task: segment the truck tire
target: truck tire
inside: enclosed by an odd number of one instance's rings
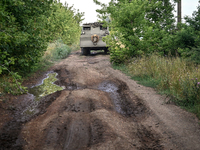
[[[104,54],[107,54],[108,53],[108,49],[107,46],[104,50]]]
[[[85,48],[81,48],[81,54],[84,55],[89,55],[90,54],[90,50],[89,50]]]

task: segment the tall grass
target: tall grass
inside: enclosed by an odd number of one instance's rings
[[[75,43],[70,46],[71,50],[71,51],[75,51],[80,50],[80,43],[78,42],[79,43]]]
[[[167,95],[168,94],[173,97],[173,99],[177,104],[182,106],[192,112],[197,114],[198,117],[200,117],[200,72],[199,65],[194,65],[196,64],[189,63],[185,60],[178,57],[177,58],[165,57],[161,57],[154,54],[148,57],[137,58],[132,61],[128,66],[128,69],[133,78],[143,80],[150,80],[150,82],[155,82],[156,80],[156,88],[161,91],[167,91]]]

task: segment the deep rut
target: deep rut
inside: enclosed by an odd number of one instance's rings
[[[126,82],[110,73],[106,69],[112,69],[108,60],[108,56],[92,56],[82,57],[77,52],[50,70],[58,73],[56,84],[65,87],[65,89],[43,97],[38,103],[34,113],[24,115],[22,112],[31,104],[31,97],[23,99],[24,105],[19,104],[17,109],[10,111],[12,117],[0,130],[0,150],[86,150],[107,150],[113,150],[153,149],[157,150],[168,149],[173,145],[166,145],[171,142],[165,140],[166,137],[164,137],[155,125],[151,125],[147,122],[152,119],[153,114],[148,106],[144,102],[142,99],[135,95],[133,91],[132,92]]]
[[[86,84],[75,81],[78,72],[72,69],[72,70],[67,67],[60,66],[53,71],[58,73],[56,84],[66,88],[62,91],[53,93],[42,98],[37,104],[34,113],[28,114],[23,114],[23,109],[19,109],[13,112],[14,118],[9,122],[5,126],[1,132],[1,150],[12,149],[45,149],[49,150],[52,149],[59,150],[96,149],[144,149],[149,148],[158,149],[162,149],[159,140],[159,136],[155,133],[143,126],[139,125],[140,119],[141,120],[148,116],[148,110],[136,96],[132,98],[129,95],[129,89],[125,83],[117,79],[110,77],[105,79],[97,77],[96,81],[94,83]],[[84,67],[75,69],[84,69],[82,76],[86,75],[86,80],[90,80],[87,73],[85,71]],[[114,125],[119,123],[122,122],[117,133]],[[56,105],[57,110],[52,113],[52,112]],[[92,77],[92,73],[88,75]]]

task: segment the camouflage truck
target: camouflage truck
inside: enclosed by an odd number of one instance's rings
[[[109,31],[107,27],[103,27],[103,24],[98,22],[93,22],[95,23],[91,23],[83,24],[82,29],[80,40],[80,44],[81,50],[82,55],[86,55],[90,54],[90,51],[93,50],[104,50],[104,53],[107,53],[108,49],[108,47],[106,47],[106,43],[102,41],[102,37],[109,35]]]

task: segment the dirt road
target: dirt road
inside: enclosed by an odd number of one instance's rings
[[[193,115],[171,104],[165,104],[165,97],[157,94],[153,89],[141,86],[118,70],[113,70],[109,61],[109,55],[103,55],[100,53],[89,56],[81,56],[79,52],[73,52],[69,57],[53,67],[48,71],[53,71],[58,73],[56,84],[65,87],[65,89],[46,96],[39,101],[34,113],[27,115],[22,113],[33,101],[33,95],[28,94],[8,99],[6,103],[0,102],[0,150],[132,150],[136,149],[175,150],[181,149],[186,150],[200,150],[200,126],[197,118]],[[42,78],[32,82],[30,81],[28,85],[29,87],[40,82]]]

